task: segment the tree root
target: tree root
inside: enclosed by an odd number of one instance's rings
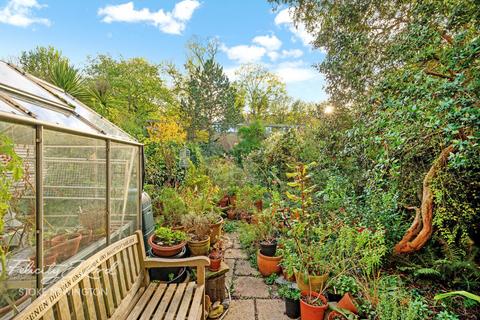
[[[394,249],[394,253],[398,254],[415,252],[422,248],[431,237],[433,230],[432,226],[433,214],[433,194],[431,190],[431,183],[436,174],[443,168],[446,166],[449,155],[453,152],[454,148],[452,144],[442,150],[439,156],[432,165],[425,177],[423,181],[423,191],[421,207],[420,209],[416,207],[410,207],[407,209],[416,210],[416,217],[400,242],[395,245]]]

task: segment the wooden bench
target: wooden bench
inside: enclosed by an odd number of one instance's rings
[[[204,306],[205,300],[204,286],[205,280],[205,268],[209,263],[209,259],[205,257],[197,257],[178,259],[147,258],[145,254],[142,232],[138,231],[135,235],[130,236],[111,245],[87,259],[48,289],[14,319],[28,320],[41,319],[77,320],[84,319],[135,319],[196,320],[205,318]],[[176,267],[178,266],[196,267],[197,281],[177,284],[168,284],[150,282],[148,268],[167,267]]]

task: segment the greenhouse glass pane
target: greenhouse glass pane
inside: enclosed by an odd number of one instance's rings
[[[49,286],[61,277],[62,273],[69,270],[80,262],[98,251],[106,245],[106,141],[48,130],[44,130],[43,168],[44,172],[43,182],[44,208],[44,246],[58,253],[55,267],[49,270],[44,279],[44,285]],[[45,255],[44,259],[52,258]]]
[[[69,95],[59,90],[55,87],[49,85],[49,89],[63,99],[69,104],[75,107],[75,112],[82,116],[84,118],[106,134],[131,141],[132,139],[130,136],[112,124],[110,122],[88,108]]]
[[[133,234],[138,227],[137,223],[138,211],[138,194],[139,190],[138,181],[138,155],[139,151],[138,147],[126,145],[118,143],[111,143],[111,188],[111,238],[112,242]]]
[[[36,115],[37,119],[40,120],[76,130],[97,134],[101,133],[92,127],[81,120],[68,111],[57,111],[22,100],[14,98],[11,98],[16,102],[26,109],[32,112]]]
[[[0,60],[0,83],[4,84],[8,86],[31,94],[48,100],[54,102],[58,103],[62,103],[60,100],[48,92],[8,65],[4,62]]]
[[[0,100],[0,112],[4,112],[13,114],[22,115],[26,115],[15,108],[11,106],[4,102],[5,101]]]
[[[0,297],[8,296],[14,301],[22,298],[26,300],[20,305],[20,309],[24,308],[29,302],[28,296],[23,297],[26,294],[35,295],[36,279],[35,269],[36,261],[36,249],[35,198],[35,129],[29,126],[0,122],[0,144],[13,144],[15,154],[21,158],[20,166],[23,167],[23,174],[18,180],[14,181],[11,171],[1,177],[2,184],[8,181],[11,198],[9,202],[9,208],[3,219],[4,229],[0,236],[0,244],[4,247],[6,254],[7,277],[5,281],[6,289],[0,286]],[[0,153],[0,162],[4,164],[10,161],[12,155]],[[14,315],[11,311],[5,317],[9,319]],[[0,307],[6,307],[6,303],[1,303]],[[3,267],[0,263],[0,273]]]

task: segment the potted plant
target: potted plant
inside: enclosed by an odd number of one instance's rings
[[[265,256],[274,257],[276,253],[277,245],[278,228],[277,227],[275,217],[275,211],[270,209],[262,212],[263,213],[258,215],[259,223],[256,227],[257,232],[257,236],[259,240],[260,249],[260,253]]]
[[[332,280],[331,286],[328,290],[328,296],[330,301],[340,301],[345,294],[349,293],[354,295],[358,293],[359,289],[355,278],[351,276],[347,275],[340,275]]]
[[[163,227],[157,224],[154,233],[148,239],[148,243],[151,247],[154,254],[159,257],[170,257],[179,254],[185,246],[187,241],[187,236],[185,232],[172,230],[172,229],[167,227]]]
[[[326,311],[328,307],[328,303],[326,297],[322,294],[311,291],[301,291],[300,311],[302,320],[319,320],[323,319]]]
[[[192,256],[198,256],[202,255],[207,256],[209,251],[210,245],[210,221],[207,215],[203,213],[190,213],[187,217],[186,223],[189,234],[188,247]]]
[[[300,315],[300,300],[301,294],[299,290],[288,285],[282,285],[278,290],[278,295],[283,298],[285,302],[286,314],[289,318],[293,319],[297,319]]]
[[[165,187],[160,191],[158,195],[154,200],[157,204],[155,207],[160,209],[159,215],[161,215],[166,226],[168,226],[176,230],[184,230],[184,226],[182,224],[183,217],[187,214],[188,210],[184,200],[177,190],[174,188],[169,187]]]
[[[295,282],[295,272],[300,269],[299,267],[300,259],[297,254],[295,250],[294,244],[292,239],[286,239],[282,237],[279,242],[279,248],[277,252],[284,257],[283,258],[280,263],[284,279],[291,282]]]
[[[55,265],[57,261],[57,258],[59,254],[57,249],[59,249],[55,247],[53,247],[44,251],[43,262],[45,270],[46,270]],[[32,271],[35,272],[37,268],[36,260],[37,262],[37,260],[35,255],[29,257],[30,259]]]
[[[219,270],[221,266],[221,262],[223,259],[223,252],[222,243],[223,242],[219,241],[213,247],[210,252],[209,256],[208,256],[210,260],[209,270],[213,272],[217,271]]]
[[[83,228],[78,231],[82,236],[80,243],[80,247],[84,247],[88,245],[92,240],[93,230],[89,229],[83,229]]]

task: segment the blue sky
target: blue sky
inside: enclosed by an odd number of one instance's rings
[[[311,66],[324,58],[324,53],[310,45],[311,37],[300,24],[297,28],[292,24],[291,13],[287,7],[281,7],[274,12],[271,5],[265,0],[226,1],[222,0],[127,0],[96,1],[90,0],[79,1],[52,0],[0,0],[0,59],[9,59],[18,55],[21,51],[31,49],[38,45],[52,45],[59,49],[77,65],[81,65],[86,61],[86,57],[102,53],[108,53],[115,57],[122,56],[126,58],[138,56],[144,57],[153,62],[171,61],[181,66],[185,60],[185,43],[194,36],[205,38],[217,37],[222,46],[217,58],[232,78],[235,70],[241,63],[250,62],[261,63],[281,77],[287,84],[287,90],[291,96],[309,101],[323,101],[328,98],[323,88],[324,82],[323,77]]]

